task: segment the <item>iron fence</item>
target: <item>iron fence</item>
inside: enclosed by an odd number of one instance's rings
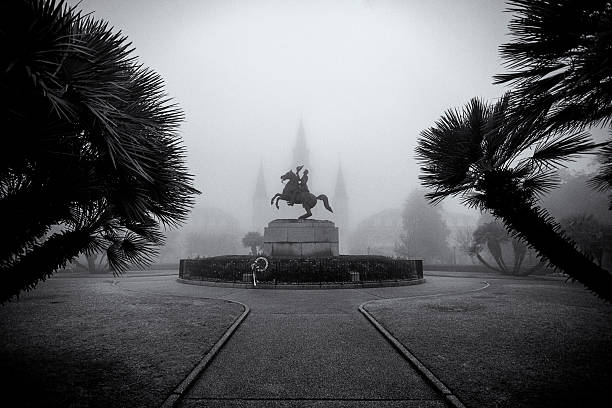
[[[410,280],[419,279],[423,277],[422,261],[391,258],[382,256],[352,255],[322,258],[288,258],[272,257],[268,258],[269,265],[266,271],[257,272],[257,281],[275,283],[340,283],[360,281],[365,282]],[[192,259],[184,259],[180,261],[179,276],[184,279],[232,282],[242,282],[244,273],[252,273],[251,266],[255,258],[251,256],[221,256],[208,258]]]

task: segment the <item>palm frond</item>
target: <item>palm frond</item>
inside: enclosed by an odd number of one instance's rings
[[[546,172],[536,172],[524,178],[522,182],[522,187],[530,196],[538,197],[548,193],[559,185],[561,181],[556,171],[548,171]]]
[[[609,61],[612,48],[610,25],[612,18],[612,8],[607,0],[580,1],[568,0],[510,0],[508,11],[513,14],[509,26],[513,41],[500,47],[501,54],[510,72],[495,76],[495,83],[506,83],[514,86],[517,97],[513,103],[516,109],[546,119],[537,123],[549,131],[559,132],[570,129],[581,130],[590,125],[609,123],[612,111],[612,88],[610,82],[612,67]]]
[[[482,158],[481,144],[486,132],[486,121],[489,114],[487,107],[481,100],[475,98],[460,112],[452,109],[445,112],[432,128],[423,131],[420,136],[416,150],[417,159],[421,165],[421,173],[420,178],[424,186],[437,188],[439,192],[446,191],[448,195],[456,194],[458,190],[468,188],[472,184],[470,169],[473,164]]]
[[[467,207],[473,209],[486,210],[486,194],[479,192],[472,192],[474,193],[464,195],[461,200],[461,203]]]
[[[128,264],[150,261],[155,247],[164,241],[159,226],[177,226],[185,220],[199,191],[193,185],[193,177],[185,166],[185,150],[178,132],[184,115],[166,94],[162,77],[138,63],[132,46],[124,35],[109,27],[108,23],[81,14],[61,1],[46,0],[0,1],[0,29],[3,52],[0,58],[0,85],[4,95],[0,118],[7,134],[18,135],[12,147],[0,151],[0,206],[6,215],[21,211],[34,215],[20,224],[7,222],[15,243],[0,254],[0,265],[8,267],[19,261],[24,252],[38,250],[48,241],[51,246],[60,239],[46,237],[50,225],[63,224],[68,232],[87,231],[86,238],[81,242],[65,239],[72,247],[62,252],[66,262],[68,253],[109,251],[115,270]],[[29,207],[46,202],[44,209]]]
[[[600,191],[607,191],[612,189],[612,139],[607,141],[599,153],[600,163],[600,169],[598,174],[589,181],[590,186]],[[612,194],[610,197],[610,209],[612,209]]]
[[[537,144],[530,159],[538,166],[545,166],[546,168],[563,166],[565,162],[575,160],[579,155],[593,152],[593,150],[601,146],[592,142],[589,133],[579,133],[571,135],[565,135],[549,138]]]
[[[150,242],[152,244],[159,245],[163,245],[164,241],[164,235],[161,231],[158,223],[152,218],[147,221],[143,222],[137,222],[131,221],[125,223],[125,228]]]
[[[10,263],[0,263],[0,271],[5,279],[0,289],[0,302],[4,302],[19,294],[23,290],[31,290],[40,282],[51,276],[54,271],[66,266],[68,262],[76,257],[89,240],[89,230],[76,230],[52,234],[48,239],[31,247],[27,252],[17,255]]]
[[[106,249],[106,253],[110,268],[115,272],[120,272],[125,270],[132,265],[143,266],[150,264],[157,254],[157,246],[153,244],[148,240],[134,233],[128,232],[122,236],[113,238],[113,243]]]

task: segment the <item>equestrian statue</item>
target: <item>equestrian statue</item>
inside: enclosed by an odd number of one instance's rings
[[[297,166],[295,173],[291,170],[281,176],[281,182],[289,181],[285,185],[282,192],[274,195],[271,200],[271,205],[276,205],[277,210],[279,207],[278,200],[285,200],[290,207],[296,204],[301,204],[306,212],[302,215],[297,219],[305,219],[312,216],[311,209],[316,206],[318,200],[322,200],[326,209],[331,212],[333,211],[329,204],[327,196],[323,194],[316,196],[310,192],[307,185],[308,177],[308,169],[304,170],[302,177],[299,173],[303,166]]]

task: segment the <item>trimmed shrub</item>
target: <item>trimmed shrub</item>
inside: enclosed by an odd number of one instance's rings
[[[422,261],[389,258],[384,256],[350,255],[343,255],[338,257],[316,258],[282,258],[270,257],[268,269],[257,274],[257,279],[261,282],[292,283],[339,283],[351,281],[351,272],[358,272],[361,281],[391,281],[419,279],[423,277]],[[235,255],[236,256],[222,256],[198,259],[184,259],[180,261],[179,277],[185,279],[234,282],[241,282],[243,274],[252,272],[251,265],[256,257]]]

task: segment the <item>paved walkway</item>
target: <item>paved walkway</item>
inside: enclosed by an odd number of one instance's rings
[[[463,293],[481,288],[483,284],[481,279],[456,279],[431,276],[425,284],[413,286],[386,288],[324,290],[269,290],[222,288],[180,284],[172,277],[158,277],[142,285],[138,279],[118,281],[127,290],[143,291],[184,297],[224,299],[238,301],[250,306],[251,312],[208,367],[201,374],[180,402],[181,407],[266,407],[270,406],[299,407],[355,406],[364,407],[446,407],[443,399],[367,320],[358,310],[360,304],[374,299],[434,296],[449,293]],[[451,279],[454,285],[448,288]]]

